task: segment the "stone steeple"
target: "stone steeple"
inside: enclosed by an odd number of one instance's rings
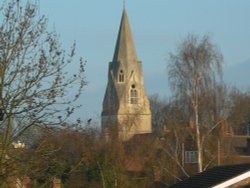
[[[141,62],[138,60],[130,26],[127,14],[124,7],[121,21],[113,58],[113,61],[109,63],[108,78],[108,82],[103,102],[102,121],[102,128],[104,133],[108,138],[112,135],[117,136],[122,140],[126,140],[137,134],[151,133],[151,114],[149,102],[144,87]]]
[[[119,31],[114,54],[113,61],[119,62],[120,61],[125,61],[130,62],[137,61],[136,49],[135,48],[133,39],[132,35],[128,18],[126,11],[126,9],[124,8],[120,25]]]

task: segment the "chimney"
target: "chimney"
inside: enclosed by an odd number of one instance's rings
[[[31,188],[31,183],[30,185],[31,181],[30,178],[28,176],[24,176],[22,179],[23,187],[26,188]]]
[[[250,139],[248,137],[247,142],[247,155],[250,155]]]
[[[53,181],[53,188],[61,188],[61,180],[57,178],[54,178]]]

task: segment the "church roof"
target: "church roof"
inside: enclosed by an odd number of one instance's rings
[[[128,18],[126,11],[126,10],[124,7],[119,30],[119,31],[116,43],[115,51],[113,59],[113,62],[126,61],[126,62],[137,61],[136,49],[135,48],[131,30]]]

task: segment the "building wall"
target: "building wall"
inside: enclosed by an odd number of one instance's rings
[[[151,119],[151,114],[132,114],[128,115],[118,115],[106,116],[102,116],[102,125],[104,133],[105,138],[107,141],[110,137],[114,136],[118,136],[118,138],[124,141],[129,139],[135,135],[138,134],[150,133],[152,132]]]

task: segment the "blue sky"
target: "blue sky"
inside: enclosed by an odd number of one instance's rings
[[[177,46],[190,32],[199,35],[209,34],[214,42],[219,48],[223,54],[226,67],[232,67],[245,62],[250,62],[250,0],[132,0],[127,0],[126,4],[126,8],[129,18],[138,56],[143,63],[144,79],[145,85],[148,95],[157,93],[163,97],[171,94],[168,84],[166,69],[168,54],[176,51]],[[87,61],[86,70],[86,77],[88,84],[79,102],[84,106],[75,115],[83,119],[92,118],[98,119],[101,111],[103,98],[107,81],[107,72],[108,64],[112,59],[123,6],[122,0],[37,0],[40,5],[40,14],[45,15],[49,20],[49,29],[55,29],[60,36],[61,45],[66,49],[75,41],[77,45],[77,57],[81,56]]]

